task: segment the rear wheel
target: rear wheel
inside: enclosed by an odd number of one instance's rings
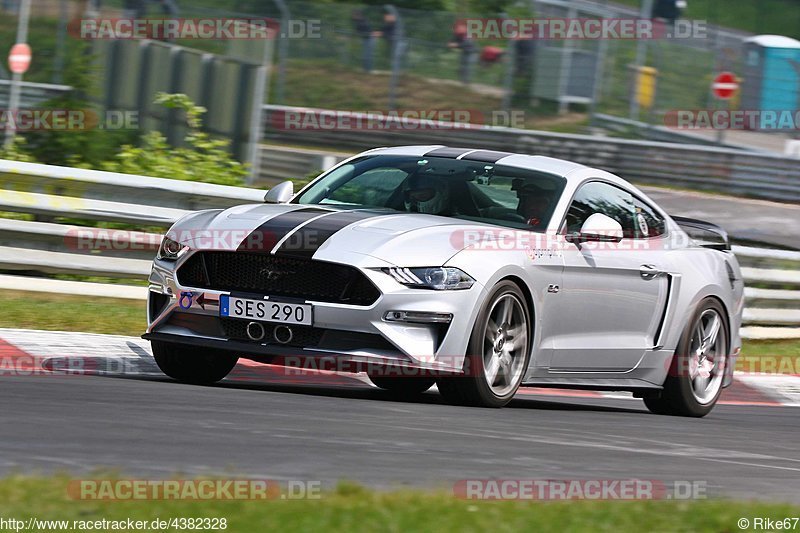
[[[391,392],[403,395],[414,395],[423,393],[429,389],[435,382],[434,378],[424,377],[385,377],[369,375],[370,380],[378,387]]]
[[[530,314],[521,290],[516,284],[510,281],[503,281],[496,286],[481,310],[472,331],[463,370],[464,376],[442,378],[436,381],[439,391],[448,402],[466,405],[489,407],[502,407],[511,400],[521,384],[530,356]]]
[[[698,417],[704,416],[712,410],[721,393],[726,369],[729,337],[724,308],[717,300],[707,299],[701,303],[683,333],[672,361],[670,371],[660,396],[644,399],[645,404],[651,412],[658,414]]]
[[[181,382],[195,384],[210,384],[218,382],[227,376],[237,363],[238,357],[227,352],[210,349],[156,341],[151,341],[152,349],[155,361],[161,370],[168,376]]]

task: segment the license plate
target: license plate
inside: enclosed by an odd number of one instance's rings
[[[226,295],[220,295],[220,316],[235,318],[249,319],[259,321],[306,325],[312,325],[312,304],[299,304],[264,300],[233,297]]]

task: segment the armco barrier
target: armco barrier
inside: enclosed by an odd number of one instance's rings
[[[262,201],[265,191],[255,189],[134,175],[4,160],[0,159],[0,190],[18,193],[11,202],[5,192],[1,200],[11,206],[0,205],[0,210],[24,210],[25,195],[38,194],[138,205],[160,207],[176,210],[195,210],[210,207],[225,207],[243,203]],[[29,203],[33,206],[42,203],[31,196]],[[69,200],[63,200],[62,205],[70,205]],[[19,209],[7,208],[19,205]],[[73,202],[74,207],[81,202]]]

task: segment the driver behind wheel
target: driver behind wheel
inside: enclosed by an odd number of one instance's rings
[[[533,184],[526,184],[521,182],[513,184],[512,189],[516,190],[519,201],[517,211],[525,220],[528,225],[533,227],[539,229],[545,224],[549,217],[552,206],[552,195],[547,191]]]
[[[438,215],[442,215],[448,213],[450,206],[450,190],[448,184],[445,179],[434,177],[425,177],[411,176],[408,181],[404,195],[405,199],[405,207],[407,211]]]

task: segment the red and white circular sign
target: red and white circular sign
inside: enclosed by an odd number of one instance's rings
[[[17,43],[12,48],[9,54],[8,63],[10,69],[12,73],[21,74],[25,73],[28,69],[31,62],[32,52],[30,46],[24,43]]]
[[[738,78],[732,72],[722,72],[716,76],[712,84],[712,89],[714,96],[720,99],[730,99],[736,92],[739,88]]]

